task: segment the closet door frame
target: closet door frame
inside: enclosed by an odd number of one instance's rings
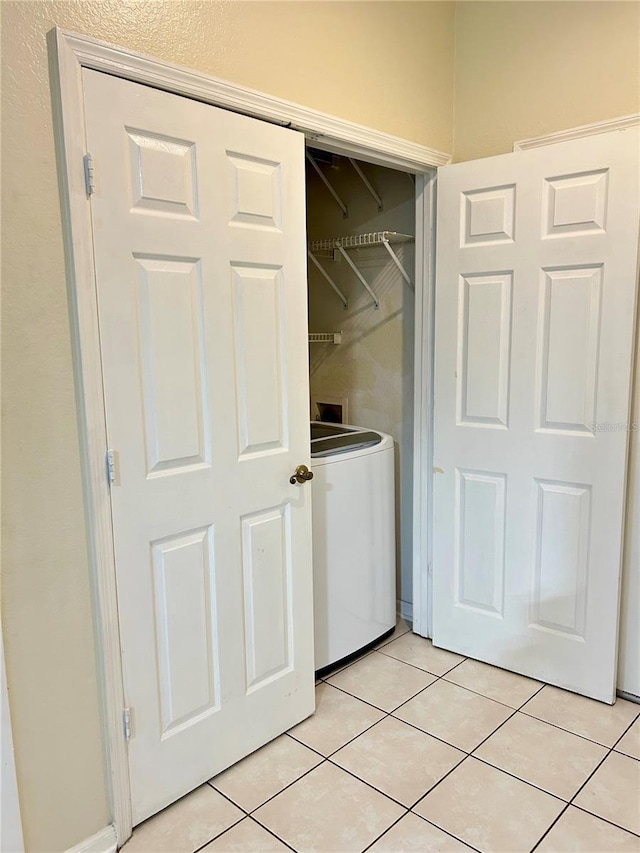
[[[124,701],[109,486],[106,469],[106,433],[90,209],[91,161],[86,159],[82,69],[89,68],[297,130],[315,147],[416,175],[416,339],[415,384],[417,400],[414,428],[414,566],[429,566],[431,450],[432,288],[433,188],[436,168],[451,161],[448,154],[204,74],[113,45],[55,28],[48,33],[54,128],[60,194],[81,451],[88,550],[97,643],[98,673],[102,697],[104,748],[109,780],[112,825],[104,832],[120,847],[133,832],[126,738],[123,723]],[[421,582],[425,573],[419,569],[414,575],[414,586],[420,597],[414,603],[414,613],[423,623],[429,610],[429,586]]]

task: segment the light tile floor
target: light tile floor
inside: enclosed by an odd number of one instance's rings
[[[231,853],[235,851],[298,851],[302,853],[391,853],[476,850],[482,853],[579,853],[640,852],[640,706],[620,699],[611,707],[433,647],[429,641],[412,634],[402,621],[391,638],[353,663],[319,681],[315,715],[135,829],[124,853]]]

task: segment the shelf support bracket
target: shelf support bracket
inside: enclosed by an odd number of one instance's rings
[[[376,202],[379,213],[383,210],[383,201],[370,182],[357,162],[352,158],[348,158],[354,169],[361,179],[365,186]]]
[[[343,247],[338,246],[337,251],[342,255],[349,265],[356,276],[372,298],[375,308],[379,310],[379,302],[376,295],[362,275],[362,274]]]
[[[342,200],[319,166],[318,164],[307,149],[306,156],[307,160],[309,161],[343,212],[343,218],[347,218],[349,214],[347,205]]]
[[[342,302],[345,310],[348,308],[348,303],[344,294],[334,282],[314,255],[308,250],[307,254],[309,258],[325,279],[336,293]]]
[[[403,267],[394,251],[389,242],[386,238],[382,238],[382,242],[385,248],[404,279],[409,286],[409,287],[413,289],[413,285],[411,279]]]

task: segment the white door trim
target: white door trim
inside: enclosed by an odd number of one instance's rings
[[[300,130],[317,147],[417,174],[417,199],[423,199],[416,232],[417,257],[430,257],[430,230],[425,221],[431,212],[431,193],[421,192],[422,185],[433,186],[433,180],[420,177],[450,161],[450,156],[420,145],[218,79],[54,27],[48,34],[55,138],[59,180],[81,449],[90,565],[98,647],[106,755],[110,780],[112,815],[119,847],[131,836],[132,818],[127,749],[123,733],[124,700],[109,489],[107,484],[105,454],[107,446],[91,222],[84,175],[85,133],[81,68],[90,68]],[[422,381],[423,366],[428,363],[431,339],[422,314],[428,271],[423,260],[416,270],[416,305],[421,307],[416,319],[416,339],[421,341],[420,361],[416,362],[416,384],[422,400],[416,420],[416,445],[430,422],[430,384]],[[414,548],[415,565],[424,565],[429,517],[419,517],[421,533]],[[415,470],[420,506],[428,493],[429,464],[423,458]]]
[[[308,139],[313,139],[315,147],[379,163],[388,167],[414,172],[425,172],[434,167],[447,164],[452,159],[448,154],[269,95],[171,63],[56,28],[50,35],[58,47],[74,58],[77,65],[108,73],[163,90],[188,97],[284,126],[303,132]]]
[[[433,380],[435,271],[435,214],[436,172],[429,175],[416,175],[416,268],[415,323],[414,388],[414,455],[413,478],[413,586],[412,607],[413,631],[425,637],[432,637],[432,574],[431,570],[432,540]],[[417,239],[418,234],[423,235],[422,241]]]
[[[15,762],[6,674],[2,628],[0,623],[0,782],[0,849],[17,853],[23,853],[24,845]]]
[[[611,119],[580,126],[537,137],[517,141],[513,143],[513,151],[527,150],[533,148],[581,138],[597,134],[620,130],[640,124],[640,113],[636,113]]]

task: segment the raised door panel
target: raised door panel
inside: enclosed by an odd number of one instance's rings
[[[538,480],[536,484],[535,549],[535,575],[531,617],[533,626],[584,641],[591,527],[591,486]]]
[[[460,303],[458,372],[458,423],[463,425],[502,428],[508,427],[509,380],[511,349],[511,319],[513,276],[511,271],[460,276]]]
[[[282,269],[234,264],[232,269],[234,304],[236,398],[238,411],[239,455],[241,459],[269,452],[276,452],[286,447],[286,403],[284,393],[286,382],[282,337],[284,333],[283,298],[284,281]]]
[[[635,129],[442,168],[439,173],[435,319],[434,512],[433,539],[433,643],[608,702],[613,699],[627,446],[636,293],[640,196],[638,160],[639,130]]]
[[[455,551],[455,606],[481,611],[496,617],[501,617],[504,605],[506,494],[506,475],[499,473],[457,470],[456,474]]]
[[[538,429],[569,432],[587,435],[593,435],[596,413],[603,265],[541,270],[540,312],[538,346],[539,408]]]
[[[126,128],[129,139],[132,212],[149,213],[166,216],[196,218],[198,214],[198,189],[195,142],[130,128]]]
[[[171,735],[177,730],[198,722],[204,717],[215,712],[220,707],[218,614],[215,600],[214,547],[213,527],[166,538],[151,544],[155,609],[157,655],[156,666],[151,668],[158,673],[158,688],[161,712],[161,740]]]
[[[143,820],[304,719],[314,708],[310,490],[290,485],[291,470],[308,459],[308,387],[305,289],[304,142],[301,134],[111,76],[84,69],[87,144],[96,165],[96,189],[91,198],[108,442],[120,459],[118,484],[111,491],[125,698],[134,723],[128,748],[134,822]]]
[[[203,317],[202,264],[198,259],[138,255],[138,295],[140,350],[145,419],[147,474],[153,476],[189,467],[207,465],[210,461],[210,422],[207,404],[207,360],[204,341]]]
[[[260,512],[242,519],[243,551],[243,571],[247,692],[253,692],[264,684],[288,672],[292,664],[292,642],[293,636],[292,609],[292,571],[290,545],[290,506]]]

